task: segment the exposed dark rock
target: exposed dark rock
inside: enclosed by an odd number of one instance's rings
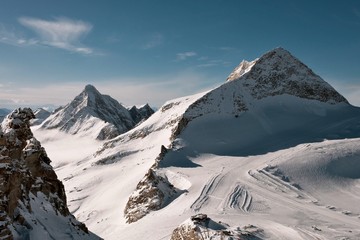
[[[154,112],[154,110],[147,104],[143,106],[139,108],[138,108],[135,106],[132,107],[129,111],[132,118],[136,124],[140,123],[144,121],[151,116]]]
[[[251,225],[246,226],[242,229],[238,227],[234,228],[229,228],[229,226],[220,222],[216,222],[211,219],[205,214],[198,214],[194,216],[187,220],[174,230],[171,236],[171,240],[177,240],[188,239],[195,240],[212,239],[231,240],[235,239],[250,240],[258,240],[262,239],[263,230]]]
[[[63,184],[57,178],[57,176],[50,165],[50,160],[40,142],[35,139],[30,129],[30,120],[35,117],[32,111],[28,108],[15,110],[10,114],[5,119],[0,129],[0,221],[2,221],[2,228],[0,232],[1,239],[25,238],[37,225],[37,212],[42,210],[31,208],[40,202],[46,202],[49,212],[49,205],[56,214],[66,218],[73,226],[76,231],[90,237],[88,230],[85,225],[77,221],[70,213],[66,204],[66,197]],[[94,239],[93,234],[91,238]]]
[[[153,211],[158,210],[166,205],[169,199],[177,195],[177,190],[174,186],[169,183],[167,179],[158,175],[153,169],[149,169],[149,170],[144,177],[138,184],[134,193],[130,197],[126,205],[124,212],[126,218],[128,223],[134,222],[140,219],[150,212]]]

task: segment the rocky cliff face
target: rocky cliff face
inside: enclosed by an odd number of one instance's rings
[[[143,106],[138,108],[135,106],[132,107],[129,111],[131,116],[136,124],[137,124],[145,120],[151,116],[154,112],[154,110],[147,104]]]
[[[130,196],[125,208],[124,213],[128,223],[135,222],[143,217],[147,214],[152,211],[158,210],[164,207],[175,198],[179,196],[183,191],[176,188],[171,184],[165,176],[161,176],[157,171],[158,165],[157,163],[162,160],[168,150],[163,146],[161,148],[161,152],[157,158],[155,164],[148,171],[143,178],[138,184],[134,193]]]
[[[30,129],[30,120],[35,117],[31,109],[24,108],[15,110],[6,117],[3,122],[0,129],[0,238],[7,239],[100,239],[89,232],[85,225],[79,222],[70,213],[66,204],[66,198],[63,184],[58,180],[56,175],[50,164],[50,160],[40,142],[35,139]]]

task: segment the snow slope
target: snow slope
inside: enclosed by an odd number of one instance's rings
[[[360,109],[349,104],[339,93],[286,50],[280,48],[269,52],[253,62],[236,69],[227,82],[211,91],[169,101],[142,124],[112,140],[106,142],[93,154],[74,154],[71,161],[63,160],[67,150],[57,151],[53,141],[46,141],[45,131],[39,129],[34,132],[44,139],[45,148],[53,149],[54,161],[57,173],[64,182],[70,201],[69,207],[75,216],[93,231],[106,239],[148,239],[151,231],[151,239],[170,239],[173,230],[195,213],[205,213],[212,218],[241,229],[250,224],[264,230],[259,239],[360,239],[360,210],[357,203],[360,197],[359,182]],[[149,212],[138,221],[128,224],[124,215],[124,211],[130,197],[142,192],[134,190],[150,169],[183,192],[158,210]],[[165,155],[158,159],[162,145],[168,149]],[[58,146],[65,144],[67,140],[55,139]],[[82,146],[81,138],[72,140]],[[156,158],[160,161],[154,165]]]

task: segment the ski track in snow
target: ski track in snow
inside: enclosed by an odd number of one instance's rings
[[[272,180],[272,179],[265,175],[259,172],[256,172],[249,170],[250,175],[252,176],[255,181],[248,181],[247,184],[260,193],[269,201],[283,206],[291,209],[295,209],[299,211],[307,212],[311,212],[315,214],[320,214],[336,221],[341,221],[347,224],[360,227],[360,221],[352,215],[347,215],[341,212],[332,211],[324,206],[320,205],[317,200],[303,201],[308,199],[303,196],[309,196],[300,191],[295,191],[286,184],[282,184]],[[299,194],[301,192],[297,197],[294,193]],[[314,239],[323,239],[321,238],[311,238]],[[268,188],[267,186],[270,186],[274,188]]]
[[[191,210],[192,209],[196,212],[200,211],[200,210],[208,201],[211,196],[211,195],[215,190],[222,180],[223,179],[223,175],[221,173],[213,176],[204,186],[200,194],[200,195],[191,206]]]
[[[236,185],[235,187],[228,196],[226,202],[225,207],[232,209],[239,209],[246,213],[250,211],[252,205],[253,199],[253,198],[249,191],[245,189],[245,187],[240,185]]]
[[[297,198],[302,199],[308,200],[312,202],[317,202],[317,200],[298,189],[287,182],[283,181],[270,173],[269,173],[263,169],[259,170],[249,170],[248,173],[249,175],[258,181],[263,183],[266,186],[272,187],[273,188],[277,191],[288,194],[289,195]]]

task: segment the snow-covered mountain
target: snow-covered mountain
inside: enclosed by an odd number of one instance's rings
[[[9,114],[2,123],[0,129],[0,177],[1,181],[0,190],[0,239],[101,239],[89,232],[86,226],[75,219],[75,217],[68,211],[65,191],[63,185],[57,178],[57,176],[50,164],[50,160],[40,143],[33,135],[30,129],[30,120],[35,117],[31,109],[18,109]]]
[[[118,135],[127,131],[134,127],[141,120],[137,119],[133,119],[129,111],[114,99],[107,95],[102,95],[93,85],[87,85],[83,91],[71,102],[65,106],[57,110],[42,123],[40,128],[45,129],[52,129],[57,128],[64,132],[72,134],[92,136],[97,139],[101,140],[113,138]]]
[[[360,238],[360,210],[356,207],[360,195],[358,188],[360,181],[360,126],[360,109],[350,105],[344,97],[286,50],[277,48],[250,62],[243,61],[229,76],[225,83],[210,91],[169,101],[150,117],[133,129],[107,142],[94,154],[83,155],[72,161],[63,161],[62,154],[54,152],[57,166],[56,171],[65,182],[67,192],[72,200],[69,207],[78,219],[85,222],[92,231],[107,239],[147,239],[150,231],[152,239],[170,239],[175,228],[182,229],[194,226],[185,220],[197,213],[205,213],[213,219],[229,224],[238,233],[245,232],[247,228],[261,230],[252,239],[335,239],[339,237]],[[201,235],[211,232],[215,235],[221,234],[218,229],[207,228],[196,233],[208,240],[211,236]],[[49,148],[55,148],[49,143]]]
[[[41,124],[44,120],[50,116],[51,114],[50,112],[42,108],[38,108],[38,109],[34,111],[35,119],[31,119],[30,122],[30,123],[32,126]]]

